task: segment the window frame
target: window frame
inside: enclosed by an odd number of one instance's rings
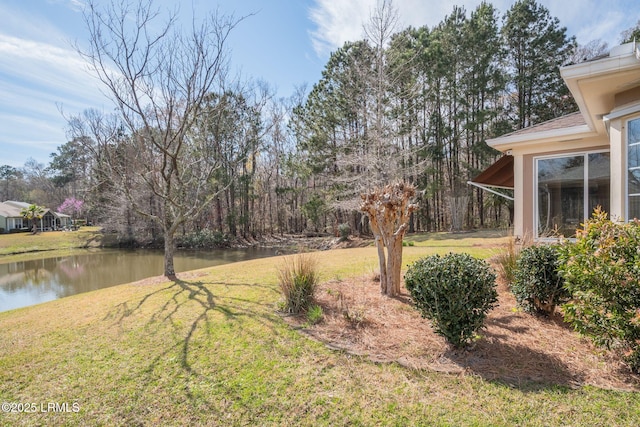
[[[640,121],[640,116],[636,115],[637,116],[630,117],[625,120],[625,128],[624,135],[625,141],[623,154],[624,158],[624,179],[625,183],[624,188],[624,222],[628,222],[631,220],[629,211],[630,209],[630,196],[640,197],[640,193],[629,194],[629,172],[632,170],[629,166],[629,149],[631,145],[636,146],[640,146],[640,140],[630,145],[629,132],[630,127],[629,123],[636,120]],[[640,165],[633,168],[633,170],[640,170]]]
[[[539,212],[539,190],[538,186],[539,172],[539,161],[544,160],[561,158],[582,156],[584,159],[583,184],[583,221],[585,221],[590,217],[589,206],[589,188],[588,184],[589,174],[589,162],[588,156],[592,154],[609,153],[609,168],[611,168],[611,157],[609,149],[599,149],[597,150],[585,150],[570,152],[551,154],[547,154],[533,157],[533,195],[534,199],[533,204],[533,213],[534,221],[533,225],[534,233],[534,241],[543,242],[555,242],[559,238],[551,237],[539,236],[540,217]],[[609,179],[611,179],[611,169],[609,171]],[[565,239],[574,240],[575,238],[569,237]],[[611,203],[611,193],[610,198],[609,203]]]
[[[7,219],[11,221],[11,227],[9,227],[9,221],[7,224],[7,229],[9,230],[16,229],[20,229],[24,227],[24,219],[22,218],[11,217]]]

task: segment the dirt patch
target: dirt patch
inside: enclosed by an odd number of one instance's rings
[[[532,316],[518,309],[514,297],[503,283],[498,285],[499,305],[490,312],[479,340],[466,350],[454,350],[439,336],[432,331],[428,320],[422,318],[414,307],[405,288],[397,299],[380,295],[379,283],[373,275],[349,280],[332,281],[321,284],[317,293],[317,303],[323,307],[324,319],[319,325],[307,326],[303,318],[289,317],[288,321],[309,335],[333,348],[368,357],[375,362],[397,362],[407,367],[462,375],[473,374],[489,380],[496,380],[516,386],[547,385],[554,384],[576,387],[587,385],[616,390],[640,390],[640,377],[631,373],[620,359],[610,353],[596,348],[586,339],[581,337],[562,321],[561,317],[544,318]]]
[[[154,276],[145,278],[131,283],[131,285],[136,286],[150,286],[173,281],[173,280],[163,275],[158,276]],[[190,272],[178,273],[176,275],[176,279],[184,281],[191,280],[200,277],[204,276],[208,273],[199,271],[188,271]]]

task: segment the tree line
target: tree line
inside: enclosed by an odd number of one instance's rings
[[[597,40],[580,47],[546,8],[531,0],[520,0],[503,14],[486,1],[470,12],[457,6],[436,27],[400,28],[392,1],[380,0],[364,28],[365,39],[347,42],[331,54],[318,82],[286,99],[278,98],[266,82],[229,82],[226,39],[239,20],[216,15],[179,36],[173,17],[153,36],[147,27],[159,16],[151,1],[128,7],[137,21],[123,19],[128,14],[112,9],[100,10],[90,2],[84,17],[91,36],[88,48],[78,50],[92,66],[117,106],[113,114],[90,110],[69,119],[69,140],[53,153],[47,166],[30,159],[22,168],[0,165],[0,200],[21,200],[55,209],[70,197],[83,201],[84,217],[120,234],[122,239],[142,243],[165,240],[174,245],[174,236],[210,231],[236,239],[255,240],[264,236],[291,233],[337,233],[339,225],[348,224],[353,233],[368,233],[368,225],[358,207],[361,193],[400,179],[415,184],[417,209],[411,213],[408,231],[439,231],[464,228],[508,226],[510,219],[510,202],[465,184],[501,155],[488,147],[485,140],[578,110],[559,74],[559,67],[607,52],[607,44]],[[622,43],[637,36],[637,27],[622,34]]]

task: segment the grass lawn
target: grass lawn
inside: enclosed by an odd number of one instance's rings
[[[82,227],[77,231],[66,232],[58,231],[41,232],[36,234],[24,233],[0,234],[0,256],[6,256],[36,252],[68,250],[78,248],[96,247],[113,244],[115,240],[115,235],[106,234],[100,233],[100,227],[90,227]]]
[[[292,329],[274,310],[279,299],[274,268],[281,258],[268,258],[220,266],[184,274],[175,283],[158,278],[78,295],[32,307],[0,313],[0,402],[30,403],[36,413],[0,413],[0,425],[396,425],[490,425],[573,425],[634,426],[640,424],[640,393],[601,390],[589,387],[577,389],[527,382],[515,386],[481,379],[473,375],[453,375],[408,369],[395,364],[376,364],[367,359],[332,350]],[[369,274],[378,263],[374,247],[324,251],[316,254],[325,280]],[[479,256],[491,256],[505,238],[457,234],[446,246],[446,239],[416,238],[415,246],[403,248],[405,265],[418,257],[452,248]],[[68,404],[68,412],[48,412],[49,403]],[[429,240],[439,243],[430,247]]]

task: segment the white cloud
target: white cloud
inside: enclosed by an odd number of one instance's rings
[[[620,41],[621,32],[633,26],[638,17],[634,13],[638,6],[627,0],[611,0],[607,2],[596,0],[578,0],[570,2],[563,0],[543,0],[539,2],[549,9],[551,15],[558,18],[562,26],[567,27],[569,36],[575,35],[579,44],[585,44],[593,40],[600,39],[607,42],[611,46],[617,45]]]
[[[357,40],[362,38],[363,28],[363,23],[369,15],[370,7],[376,3],[370,0],[337,1],[331,0],[318,0],[317,5],[310,10],[310,17],[312,21],[317,26],[316,30],[311,32],[312,43],[315,51],[320,56],[324,56],[347,41]]]
[[[83,109],[92,106],[102,106],[106,100],[100,92],[96,79],[88,71],[87,65],[75,51],[31,40],[26,40],[0,34],[0,55],[3,59],[0,63],[0,74],[7,77],[3,85],[4,100],[0,108],[25,108],[30,109],[37,105],[42,109],[56,109],[56,104],[61,104]],[[12,103],[8,104],[7,99],[12,99]]]
[[[364,38],[363,27],[377,5],[377,0],[354,0],[346,1],[324,0],[316,0],[316,4],[309,10],[309,17],[316,27],[311,33],[312,43],[317,54],[322,57],[326,56],[332,51],[342,46],[344,42],[358,40]],[[426,26],[433,27],[443,20],[453,9],[453,3],[445,1],[423,0],[394,0],[393,7],[397,9],[399,17],[398,30],[410,25],[415,27]],[[481,0],[466,0],[454,3],[469,10],[474,10]],[[502,3],[498,1],[492,4]]]
[[[78,11],[82,11],[85,7],[86,6],[84,1],[78,0],[69,0],[69,7],[73,10]]]
[[[3,153],[1,163],[15,164],[26,155],[42,159],[67,140],[65,132],[66,121],[60,109],[69,114],[76,114],[89,107],[100,108],[108,102],[99,91],[96,79],[87,72],[87,66],[75,51],[38,41],[10,36],[0,33],[0,115],[0,147],[19,146],[19,151],[11,148],[9,153]]]
[[[558,18],[561,26],[567,27],[568,36],[575,35],[581,45],[595,39],[601,39],[613,46],[619,42],[620,33],[635,24],[638,18],[633,12],[637,9],[632,0],[611,0],[607,2],[596,0],[578,0],[569,2],[565,0],[538,0],[538,2],[549,10],[551,15]],[[348,1],[316,0],[308,15],[316,28],[310,34],[315,51],[321,57],[326,57],[332,51],[340,47],[347,41],[355,41],[363,38],[363,25],[370,15],[370,11],[375,7],[377,0],[352,0]],[[468,14],[477,8],[482,0],[462,0],[454,3],[440,0],[394,0],[393,4],[399,14],[399,29],[409,26],[419,27],[425,25],[431,28],[441,22],[453,9],[454,4],[465,8]],[[497,9],[500,18],[513,4],[515,0],[495,0],[489,2]]]
[[[55,5],[61,4],[65,6],[74,11],[79,12],[83,10],[86,6],[86,4],[84,0],[47,0],[47,3]]]
[[[50,44],[8,36],[0,33],[0,56],[4,59],[0,64],[0,72],[11,77],[27,82],[31,85],[43,85],[51,92],[70,93],[76,97],[92,99],[95,95],[96,81],[87,71],[87,65],[75,50],[61,48]]]
[[[0,4],[0,14],[3,18],[2,33],[7,34],[26,39],[44,41],[55,44],[63,44],[67,42],[67,36],[58,28],[45,17],[38,13],[28,13],[26,8],[23,10],[12,8],[8,5]]]

